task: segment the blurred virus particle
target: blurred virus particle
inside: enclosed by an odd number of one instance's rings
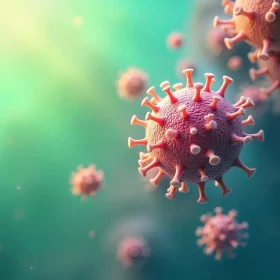
[[[241,92],[237,95],[238,99],[238,100],[243,97],[244,98],[250,98],[254,103],[257,108],[263,101],[261,97],[261,92],[260,85],[248,85],[241,88]]]
[[[231,191],[224,183],[222,176],[233,166],[243,169],[250,178],[255,173],[255,169],[248,168],[238,159],[244,143],[249,143],[253,139],[264,140],[264,134],[262,130],[255,134],[246,134],[243,130],[243,126],[251,123],[250,118],[242,121],[241,116],[245,114],[245,108],[255,105],[250,98],[241,99],[234,105],[229,104],[224,97],[228,85],[234,81],[230,78],[224,75],[222,87],[216,92],[211,91],[210,86],[215,75],[209,73],[205,74],[206,84],[198,83],[193,84],[192,77],[193,69],[187,69],[183,71],[187,79],[187,85],[183,89],[183,84],[176,84],[172,87],[177,91],[172,91],[168,81],[162,82],[160,86],[167,96],[163,99],[156,94],[154,86],[147,90],[147,94],[151,95],[158,103],[153,105],[146,96],[140,106],[146,106],[152,109],[152,113],[148,112],[144,120],[140,120],[134,115],[131,120],[132,125],[137,124],[143,126],[146,130],[146,135],[143,139],[135,140],[129,137],[128,142],[129,149],[138,144],[146,146],[148,152],[138,162],[140,166],[138,169],[141,175],[146,176],[147,172],[153,168],[157,167],[161,168],[152,182],[157,185],[161,177],[165,174],[172,178],[166,197],[170,199],[175,199],[175,191],[188,192],[187,183],[196,183],[199,191],[198,203],[202,203],[208,200],[204,191],[206,181],[215,180],[217,185],[221,187],[222,195],[226,195]]]
[[[182,47],[184,39],[183,40],[183,36],[182,33],[176,32],[174,32],[170,34],[167,39],[167,46],[171,49],[177,49],[181,47]]]
[[[142,96],[145,92],[147,88],[148,76],[145,72],[136,68],[132,67],[125,72],[121,72],[120,74],[120,78],[117,82],[117,85],[119,96],[124,99],[133,100],[138,98]]]
[[[221,54],[225,47],[224,40],[225,39],[227,35],[226,31],[224,31],[224,29],[220,27],[216,28],[213,28],[208,32],[206,42],[207,42],[207,46],[210,51],[213,54],[211,55],[217,56]]]
[[[188,69],[191,68],[195,70],[196,69],[194,64],[190,59],[187,58],[179,60],[176,66],[176,72],[181,76],[184,69]]]
[[[206,246],[204,251],[206,254],[210,254],[214,251],[216,251],[215,259],[220,260],[224,251],[228,252],[229,257],[233,257],[233,249],[239,246],[246,246],[246,242],[243,240],[248,238],[248,234],[243,232],[248,226],[247,222],[242,222],[240,225],[235,219],[238,213],[234,210],[229,211],[227,215],[222,213],[222,208],[218,207],[215,210],[216,215],[212,216],[209,214],[201,216],[201,220],[205,225],[196,229],[196,235],[202,237],[198,241],[198,245],[201,246],[205,245]]]
[[[275,90],[280,88],[280,54],[271,54],[269,60],[265,61],[258,61],[259,69],[257,69],[251,68],[249,72],[250,76],[252,80],[256,80],[258,77],[263,76],[267,77],[272,83],[271,84],[268,88],[262,88],[261,91],[261,96],[260,94],[261,99],[267,99]]]
[[[231,57],[228,61],[228,68],[233,71],[236,71],[241,69],[242,65],[242,58],[239,56],[235,56]]]
[[[82,17],[80,16],[75,16],[72,21],[73,25],[77,27],[81,26],[82,24],[83,26],[84,21]]]
[[[117,251],[116,256],[119,261],[125,266],[130,266],[150,256],[151,252],[150,246],[148,244],[143,238],[135,237],[128,237],[119,243]]]
[[[103,179],[103,172],[101,171],[96,170],[96,169],[95,165],[90,165],[89,167],[85,168],[82,166],[78,166],[76,172],[73,172],[71,178],[70,183],[72,186],[72,193],[75,195],[80,195],[84,198],[88,196],[94,196],[96,193],[101,187],[101,183]]]
[[[222,3],[225,13],[233,13],[232,19],[222,20],[217,17],[214,18],[214,27],[223,26],[231,28],[235,34],[235,36],[231,38],[225,38],[224,41],[227,48],[232,49],[237,42],[244,40],[259,49],[253,54],[249,54],[249,57],[255,57],[264,60],[268,60],[270,51],[277,51],[280,47],[280,17],[276,15],[280,5],[277,1],[269,0],[236,0],[235,2],[228,0],[223,0]]]

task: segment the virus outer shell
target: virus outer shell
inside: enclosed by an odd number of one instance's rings
[[[167,46],[172,49],[177,49],[181,47],[183,43],[183,36],[182,34],[178,32],[173,32],[175,33],[172,33],[168,36],[167,41]]]
[[[72,186],[72,193],[75,195],[82,195],[83,197],[95,195],[98,190],[100,189],[102,180],[103,180],[103,172],[101,171],[97,171],[94,164],[89,166],[90,167],[84,168],[80,165],[77,169],[77,172],[72,172],[72,177],[70,183]]]
[[[142,238],[134,237],[130,237],[125,239],[119,244],[118,249],[116,255],[117,259],[121,261],[125,266],[129,266],[141,259],[145,258],[150,256],[151,250],[149,246],[146,241]]]
[[[126,72],[122,73],[121,74],[120,78],[117,82],[117,86],[119,95],[122,98],[132,100],[138,98],[143,95],[147,88],[148,77],[144,71],[131,67]]]
[[[206,84],[197,83],[193,84],[192,79],[193,69],[187,69],[183,71],[187,78],[187,84],[185,88],[180,84],[173,85],[176,91],[172,92],[167,80],[160,85],[167,95],[163,100],[156,94],[153,86],[146,92],[159,102],[154,106],[146,96],[141,105],[150,107],[153,112],[146,114],[146,121],[140,120],[134,115],[130,124],[139,124],[146,128],[146,137],[140,140],[135,140],[129,137],[128,144],[130,148],[136,145],[146,145],[148,153],[144,154],[139,161],[139,171],[144,177],[151,168],[160,167],[160,171],[153,181],[156,186],[161,177],[165,174],[172,178],[166,197],[174,200],[177,189],[182,192],[187,192],[187,183],[197,183],[199,191],[199,197],[198,202],[202,203],[207,201],[204,191],[205,182],[209,180],[215,180],[222,190],[223,196],[231,192],[224,184],[222,177],[232,166],[242,168],[250,178],[254,173],[256,169],[251,169],[241,163],[239,157],[243,144],[250,142],[254,139],[264,141],[264,134],[262,130],[255,134],[250,135],[243,132],[243,125],[248,125],[248,119],[243,121],[240,116],[245,114],[245,108],[255,105],[251,100],[242,98],[234,105],[229,104],[224,97],[227,86],[234,81],[225,75],[223,84],[217,92],[212,92],[210,88],[214,75],[210,73],[205,74]]]
[[[271,54],[269,60],[265,61],[258,61],[259,68],[258,70],[254,69],[255,68],[250,69],[249,73],[252,80],[256,80],[257,77],[261,76],[265,76],[272,82],[271,86],[265,89],[263,87],[261,90],[261,96],[260,94],[261,99],[265,99],[271,95],[273,91],[274,91],[279,88],[280,88],[280,54]]]
[[[242,233],[243,230],[248,228],[247,222],[240,223],[239,225],[235,219],[238,213],[234,210],[230,210],[228,214],[222,214],[222,208],[218,207],[215,210],[216,216],[206,215],[201,216],[201,221],[206,224],[202,227],[198,227],[196,231],[196,235],[202,237],[197,241],[199,246],[205,245],[205,253],[210,254],[214,251],[216,251],[215,259],[220,260],[224,251],[227,251],[230,257],[233,257],[233,249],[239,246],[246,246],[244,239],[248,238],[248,234]]]
[[[229,0],[223,0],[222,4],[225,8],[225,13],[232,13],[233,17],[228,20],[221,20],[216,16],[214,20],[214,27],[221,25],[235,28],[234,29],[236,35],[232,38],[225,38],[225,45],[231,50],[236,42],[244,40],[259,49],[253,54],[249,54],[250,60],[253,56],[266,61],[269,57],[269,51],[279,51],[280,47],[280,17],[278,12],[280,5],[276,0],[237,0],[233,2]]]

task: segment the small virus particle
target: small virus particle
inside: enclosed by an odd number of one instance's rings
[[[82,25],[84,21],[82,17],[80,16],[75,16],[72,21],[73,25],[77,27],[81,26]]]
[[[95,230],[90,230],[88,234],[89,238],[91,238],[91,239],[95,237],[96,235],[96,234]]]
[[[219,27],[214,29],[215,28],[210,29],[207,35],[207,39],[206,40],[208,49],[209,49],[212,54],[212,55],[217,56],[221,54],[225,47],[224,40],[227,36],[226,30],[225,32],[223,29],[224,28]]]
[[[237,71],[237,70],[241,69],[242,65],[242,58],[238,56],[235,56],[231,57],[228,61],[228,68],[233,71]]]
[[[183,41],[183,36],[182,34],[178,32],[173,32],[175,33],[172,33],[168,36],[167,41],[167,46],[171,49],[177,49],[181,47],[182,47],[183,43],[184,39]]]
[[[148,106],[153,112],[146,114],[145,120],[140,120],[134,115],[131,120],[131,125],[142,125],[146,130],[146,136],[140,140],[135,140],[129,137],[128,142],[129,149],[138,144],[146,146],[147,151],[138,162],[140,166],[138,170],[142,176],[146,176],[147,172],[153,168],[160,167],[159,172],[152,181],[156,186],[163,175],[167,175],[171,178],[170,185],[166,198],[175,199],[175,191],[188,192],[187,183],[196,183],[199,191],[199,204],[208,201],[204,189],[206,181],[214,180],[221,188],[223,196],[231,191],[224,183],[222,176],[233,166],[243,169],[250,178],[255,173],[255,169],[248,168],[238,159],[244,143],[249,143],[253,139],[264,140],[264,133],[261,129],[257,134],[246,134],[243,130],[243,126],[248,124],[248,119],[242,121],[241,116],[245,114],[245,109],[255,105],[250,98],[241,98],[236,104],[232,105],[224,98],[227,87],[234,81],[230,78],[224,75],[222,87],[216,92],[211,91],[210,86],[215,75],[209,73],[205,74],[206,80],[205,86],[201,83],[193,83],[192,78],[193,69],[184,69],[184,73],[187,79],[186,88],[181,83],[173,86],[177,91],[172,91],[168,81],[161,82],[162,91],[168,95],[163,99],[156,94],[154,86],[147,90],[147,94],[151,95],[158,103],[153,105],[146,96],[142,102],[141,106]]]
[[[276,55],[272,54],[269,59],[270,60],[264,61],[258,61],[259,69],[250,68],[249,73],[252,80],[256,80],[258,77],[263,76],[267,77],[272,83],[268,88],[262,88],[261,91],[261,96],[260,94],[261,99],[267,99],[275,90],[280,88],[280,54]]]
[[[17,190],[21,190],[21,186],[18,185],[16,188]]]
[[[228,252],[229,257],[234,257],[233,253],[233,249],[239,246],[246,246],[246,242],[243,240],[248,238],[248,234],[243,232],[248,226],[247,221],[239,224],[235,219],[238,213],[234,210],[229,211],[227,215],[222,213],[222,208],[218,207],[215,210],[216,215],[212,216],[210,214],[201,216],[201,220],[205,225],[196,229],[196,235],[202,237],[197,242],[199,246],[206,246],[204,250],[205,254],[210,254],[216,251],[215,259],[220,260],[224,251]]]
[[[131,67],[125,72],[120,73],[120,78],[117,82],[117,85],[119,96],[124,99],[133,100],[142,96],[145,92],[147,88],[148,76],[144,71]]]
[[[190,59],[186,58],[184,59],[179,60],[176,66],[176,72],[181,76],[183,72],[184,69],[188,69],[191,68],[195,70],[195,66],[193,62]]]
[[[235,2],[228,0],[223,0],[222,4],[225,8],[225,13],[233,13],[232,19],[222,20],[217,17],[214,18],[214,27],[221,26],[231,27],[234,28],[235,36],[231,38],[225,38],[224,41],[227,48],[232,49],[237,42],[244,40],[259,49],[254,53],[250,53],[249,58],[255,57],[264,60],[268,60],[270,51],[275,51],[279,50],[280,44],[280,17],[275,14],[280,9],[280,5],[277,1],[269,0],[236,0]]]
[[[90,165],[89,167],[85,168],[84,169],[82,165],[77,168],[77,171],[72,173],[72,177],[71,178],[70,183],[72,186],[72,193],[75,195],[82,195],[82,197],[90,196],[94,196],[96,193],[101,187],[101,183],[103,179],[103,172],[101,171],[97,171],[95,167],[95,165]]]
[[[150,256],[151,252],[150,246],[148,244],[143,238],[135,237],[129,237],[120,242],[116,255],[117,259],[125,266],[130,266],[133,264]]]

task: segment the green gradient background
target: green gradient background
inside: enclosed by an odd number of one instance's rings
[[[127,136],[143,137],[144,129],[129,126],[131,116],[136,113],[143,117],[146,110],[140,107],[140,102],[130,103],[119,99],[116,93],[115,84],[119,72],[132,65],[146,70],[149,74],[151,84],[158,85],[162,80],[178,81],[175,71],[175,62],[186,54],[195,55],[197,51],[186,48],[183,52],[170,52],[165,45],[165,37],[174,30],[184,30],[187,35],[195,1],[175,0],[171,1],[101,0],[62,1],[48,0],[18,1],[0,3],[0,94],[0,155],[1,185],[0,208],[0,280],[105,280],[226,279],[280,280],[280,246],[279,203],[277,199],[279,195],[279,145],[278,138],[279,117],[268,114],[266,118],[258,118],[254,132],[262,127],[266,130],[267,138],[264,144],[255,142],[245,148],[241,156],[247,165],[258,167],[258,173],[250,180],[239,170],[231,170],[226,176],[226,182],[234,190],[231,196],[222,198],[218,189],[209,184],[206,190],[211,202],[204,205],[196,205],[197,191],[193,186],[189,195],[181,195],[174,203],[164,198],[164,189],[149,193],[145,189],[137,171],[138,148],[131,150],[127,149]],[[226,211],[234,207],[240,212],[239,221],[246,220],[250,223],[249,247],[239,251],[237,259],[217,262],[211,257],[205,256],[201,248],[197,248],[194,230],[199,224],[199,216],[220,204]],[[147,234],[153,249],[153,255],[144,267],[124,269],[115,260],[116,243],[124,236],[131,234],[128,220],[143,225],[138,234]],[[82,201],[77,197],[72,196],[68,182],[71,172],[80,164],[87,165],[95,162],[98,169],[104,170],[106,189],[101,190],[95,198]],[[197,57],[192,57],[199,65],[197,80],[203,81],[203,72],[214,72],[219,87],[223,71]],[[72,26],[72,19],[76,16],[83,16],[84,24],[79,27]],[[89,230],[95,230],[96,235],[92,240],[88,236]],[[234,99],[234,86],[229,94]],[[189,41],[196,39],[187,37]]]

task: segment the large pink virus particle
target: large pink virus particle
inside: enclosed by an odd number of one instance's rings
[[[182,47],[184,39],[183,40],[183,36],[182,33],[176,32],[174,32],[170,34],[167,39],[167,46],[171,49],[177,49],[181,47]]]
[[[142,96],[145,92],[147,88],[148,79],[148,75],[143,71],[133,67],[131,67],[126,72],[122,72],[121,71],[119,80],[117,82],[117,86],[118,92],[120,97],[124,99],[133,100],[138,98]]]
[[[271,85],[267,88],[262,88],[261,91],[261,96],[260,94],[261,99],[265,99],[269,97],[275,90],[280,88],[280,54],[272,54],[269,59],[270,60],[264,61],[258,61],[259,69],[250,68],[249,73],[252,80],[256,80],[258,77],[263,76],[267,77],[271,82]]]
[[[95,195],[97,191],[101,188],[101,184],[104,176],[102,171],[97,171],[95,165],[91,165],[86,168],[82,166],[78,166],[76,172],[73,172],[71,178],[70,183],[72,186],[72,193],[75,195],[81,195],[82,197],[93,196]]]
[[[215,259],[220,260],[224,251],[226,251],[230,257],[233,257],[233,249],[239,246],[246,246],[245,238],[246,240],[249,234],[242,232],[249,227],[246,221],[239,224],[235,219],[238,213],[234,210],[229,211],[228,214],[223,214],[222,208],[218,207],[215,210],[216,215],[212,216],[210,214],[201,216],[201,220],[205,225],[196,229],[196,235],[202,237],[197,242],[199,246],[206,246],[204,251],[206,254],[210,254],[216,251]]]
[[[277,14],[280,7],[279,1],[271,0],[236,0],[235,2],[228,0],[223,0],[222,4],[225,8],[225,13],[233,13],[232,19],[222,20],[217,17],[214,18],[214,27],[220,26],[220,25],[234,28],[235,37],[229,38],[225,38],[224,41],[227,48],[232,49],[236,42],[243,40],[259,49],[254,53],[250,53],[248,57],[256,57],[263,60],[268,60],[270,51],[276,51],[280,49],[280,16]]]
[[[130,148],[136,145],[146,145],[147,151],[139,161],[139,171],[141,175],[146,176],[147,172],[153,168],[160,167],[160,171],[152,181],[157,186],[161,177],[165,174],[172,178],[166,197],[170,199],[175,199],[175,191],[188,192],[187,183],[196,183],[199,191],[198,203],[202,203],[208,201],[204,189],[206,181],[214,180],[222,188],[222,195],[226,195],[231,191],[224,183],[222,176],[233,166],[243,169],[250,178],[255,173],[255,169],[248,168],[238,159],[244,143],[249,143],[253,139],[264,140],[264,134],[262,130],[255,134],[246,134],[243,130],[243,126],[251,123],[251,117],[242,121],[241,116],[245,114],[245,108],[249,107],[254,105],[251,99],[240,99],[236,104],[232,105],[224,98],[226,89],[233,80],[227,76],[223,77],[223,84],[216,93],[209,88],[215,76],[210,73],[205,74],[206,80],[205,86],[201,83],[193,83],[192,78],[193,69],[184,69],[187,80],[186,88],[181,83],[173,85],[176,91],[172,91],[168,81],[162,82],[160,86],[167,96],[162,99],[156,94],[154,86],[147,90],[147,94],[151,95],[158,103],[152,104],[146,96],[140,106],[146,106],[152,109],[152,113],[148,112],[144,120],[140,120],[134,115],[131,120],[132,125],[137,124],[143,126],[146,130],[146,136],[140,140],[135,140],[129,137],[128,144]]]
[[[150,247],[144,238],[136,237],[129,237],[122,240],[118,246],[118,247],[116,255],[117,259],[125,266],[130,266],[136,262],[140,260],[142,260],[150,256],[151,252],[151,248]]]

